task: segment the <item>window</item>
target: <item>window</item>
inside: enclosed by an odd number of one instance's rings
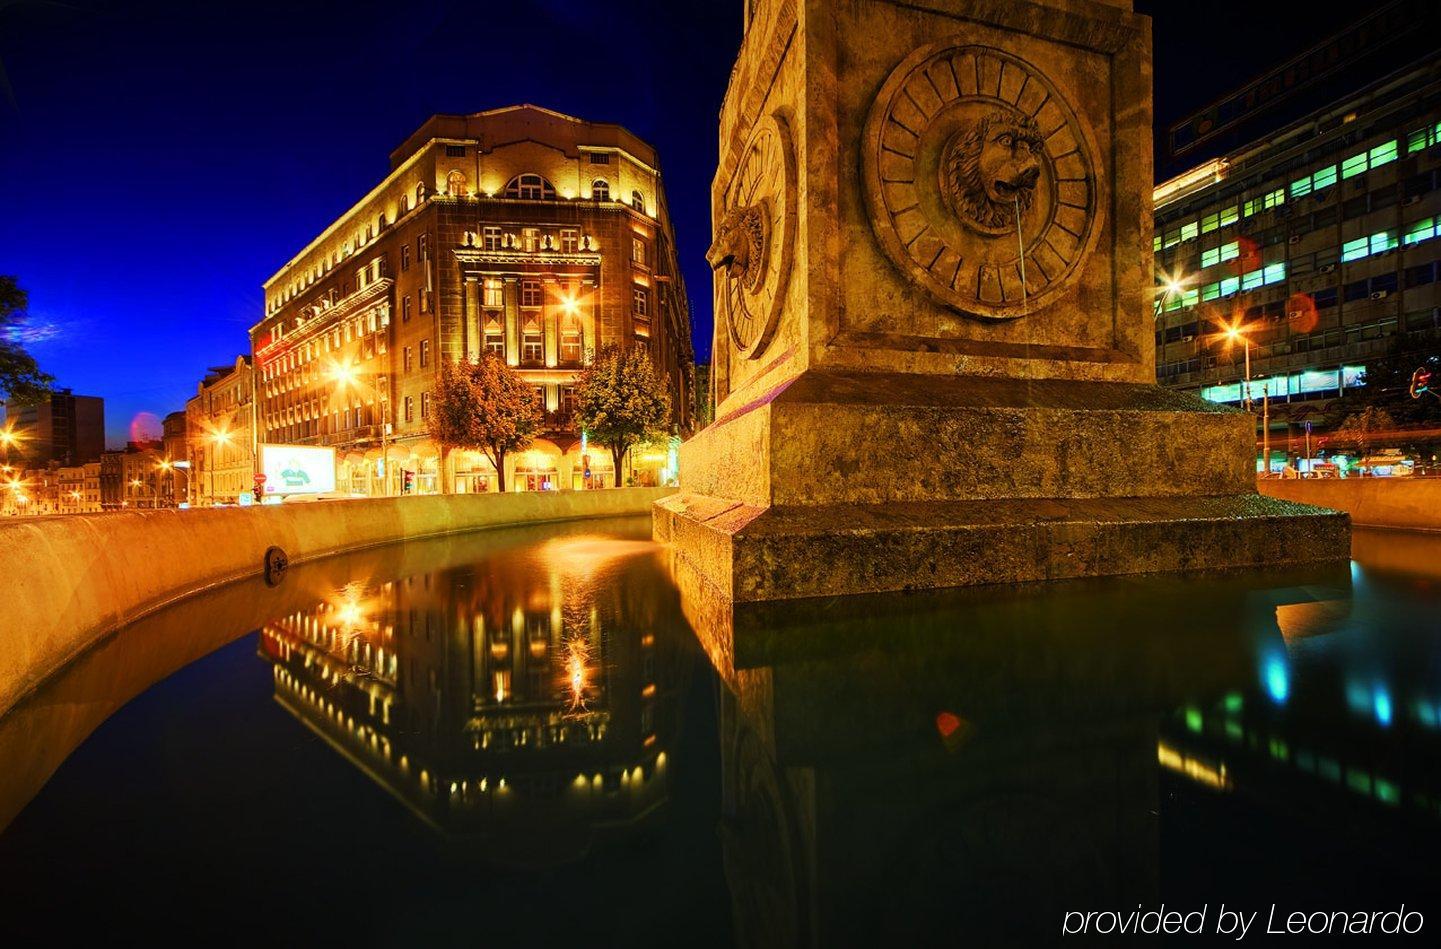
[[[636,210],[644,214],[646,210],[645,200],[643,194],[639,191],[633,191],[631,197],[631,206]]]
[[[648,289],[643,287],[636,287],[633,289],[634,311],[635,315],[641,317],[647,317],[649,309],[649,298]]]
[[[1243,216],[1248,217],[1256,213],[1278,207],[1284,204],[1286,196],[1286,188],[1278,188],[1261,196],[1246,201],[1243,207]]]
[[[525,279],[520,282],[520,305],[526,307],[536,307],[541,306],[543,301],[541,283],[538,279]]]
[[[414,402],[413,398],[409,396],[405,396],[403,400],[403,420],[408,423],[414,421]]]
[[[505,346],[504,327],[499,313],[492,312],[487,314],[484,329],[484,345],[486,350],[501,358],[505,357]]]
[[[1182,226],[1180,234],[1182,242],[1193,240],[1198,236],[1198,222],[1192,221]]]
[[[1312,191],[1320,191],[1335,184],[1337,180],[1337,165],[1331,165],[1314,173],[1311,177]]]
[[[1342,247],[1341,261],[1346,262],[1357,260],[1372,255],[1395,249],[1399,245],[1396,236],[1384,230],[1368,236],[1361,237],[1345,242]]]
[[[431,311],[431,295],[429,291],[424,288],[421,288],[416,292],[419,299],[419,311],[422,313],[427,313]]]
[[[560,386],[560,407],[562,412],[567,415],[573,415],[576,410],[576,399],[574,387],[570,386]]]
[[[568,316],[562,322],[560,334],[560,358],[562,362],[571,363],[577,363],[581,361],[582,343],[582,328],[579,316]]]
[[[1206,216],[1201,220],[1200,233],[1204,235],[1220,228],[1233,224],[1239,219],[1239,207],[1234,205]]]
[[[507,185],[504,191],[504,197],[528,200],[553,200],[557,197],[555,190],[551,183],[538,174],[522,174],[511,180]]]
[[[606,165],[610,164],[610,155],[607,153],[599,153],[593,152],[589,154],[589,164]]]
[[[466,147],[462,145],[455,145],[449,144],[445,146],[445,153],[446,157],[459,158],[465,157],[466,153]]]
[[[527,227],[522,229],[522,245],[525,252],[529,253],[533,253],[541,249],[541,242],[539,228]]]
[[[522,326],[522,361],[526,363],[540,363],[543,358],[543,334],[539,317],[533,314],[524,318]]]
[[[487,226],[483,228],[482,237],[483,248],[488,251],[493,251],[501,249],[502,242],[501,235],[501,229],[497,226]]]
[[[406,345],[403,349],[403,371],[409,373],[412,368],[412,348]]]
[[[427,419],[429,415],[430,392],[426,391],[421,393],[420,400],[420,416],[422,420]]]
[[[401,245],[400,250],[400,268],[403,273],[409,270],[411,262],[411,250],[408,242]]]
[[[1429,148],[1441,140],[1441,123],[1436,123],[1408,133],[1407,153],[1409,154]]]
[[[1201,264],[1203,268],[1234,259],[1239,255],[1239,241],[1231,241],[1231,242],[1203,251],[1201,257]]]
[[[593,181],[591,189],[592,199],[596,201],[610,201],[610,194],[608,182],[602,179],[598,179]]]
[[[573,254],[577,252],[578,244],[578,233],[576,229],[571,228],[561,229],[561,246],[563,253],[569,254]]]
[[[644,266],[647,262],[645,241],[638,237],[633,237],[632,246],[632,262]]]
[[[430,340],[421,340],[419,344],[419,367],[424,368],[429,365],[429,360]]]
[[[446,188],[448,194],[452,196],[465,196],[467,189],[467,180],[465,174],[458,170],[453,170],[448,174]]]
[[[416,185],[415,194],[415,199],[417,208],[424,200],[425,191],[423,182]]]
[[[417,258],[422,261],[428,260],[428,234],[422,233],[417,238]]]
[[[500,279],[488,278],[483,281],[482,294],[482,306],[489,308],[503,308],[503,283]]]
[[[1437,236],[1437,226],[1434,218],[1425,218],[1407,226],[1404,239],[1404,244],[1411,245]]]
[[[411,319],[412,313],[412,298],[409,294],[402,296],[402,322],[407,322]]]

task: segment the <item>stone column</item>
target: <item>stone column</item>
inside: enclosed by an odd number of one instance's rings
[[[598,306],[599,289],[597,280],[593,277],[586,277],[581,280],[580,293],[583,302],[581,308],[582,330],[582,362],[586,362],[586,352],[599,350],[596,332],[596,313]]]
[[[520,343],[518,319],[518,280],[514,277],[504,277],[503,296],[506,350],[506,362],[512,366],[518,365],[520,358]]]
[[[559,336],[558,309],[552,300],[560,284],[554,277],[547,277],[545,281],[542,312],[542,325],[544,336],[544,359],[546,367],[555,367],[558,363],[558,340]]]
[[[482,344],[482,324],[480,302],[480,281],[478,275],[466,275],[464,286],[462,331],[463,351],[467,359],[477,361]]]

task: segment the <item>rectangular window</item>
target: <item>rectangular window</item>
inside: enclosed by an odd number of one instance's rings
[[[640,237],[633,237],[632,246],[632,262],[643,266],[647,263],[646,256],[646,248],[645,243]]]
[[[482,294],[482,306],[489,308],[503,308],[503,282],[498,279],[487,279],[483,281]]]
[[[533,316],[525,320],[522,329],[522,361],[526,363],[538,363],[542,361],[544,346],[542,329],[538,318]]]
[[[403,348],[403,372],[410,372],[412,368],[412,349],[409,345]]]
[[[648,312],[649,296],[647,288],[641,287],[635,287],[633,291],[634,310],[635,316],[648,317]]]
[[[571,228],[561,229],[561,248],[563,253],[570,254],[576,253],[578,248],[578,233],[576,229]]]
[[[1369,254],[1376,254],[1397,248],[1397,241],[1395,237],[1388,232],[1379,232],[1370,236],[1369,241]]]
[[[1286,264],[1283,262],[1278,262],[1265,267],[1263,271],[1263,284],[1268,285],[1279,282],[1284,281],[1286,276]]]
[[[593,152],[589,154],[589,164],[604,165],[610,164],[610,155],[607,153],[599,153]]]
[[[1331,165],[1314,173],[1311,177],[1312,191],[1320,191],[1335,184],[1337,177],[1337,165]]]
[[[447,144],[445,148],[446,157],[465,157],[466,153],[466,148],[462,145],[451,145]]]
[[[1285,201],[1285,188],[1278,188],[1264,196],[1263,201],[1264,209],[1268,210],[1283,205]]]
[[[1219,225],[1223,227],[1233,224],[1238,220],[1238,206],[1234,205],[1224,209],[1220,212]]]
[[[429,415],[429,410],[430,392],[421,392],[420,401],[420,416],[422,420],[427,419]]]
[[[488,251],[493,251],[500,250],[502,244],[501,229],[497,226],[485,226],[482,231],[482,244],[484,249]]]
[[[540,233],[538,228],[528,227],[522,229],[522,242],[524,251],[528,253],[534,253],[540,249]]]
[[[424,288],[420,288],[417,293],[419,300],[419,309],[421,313],[427,313],[431,311],[431,295],[429,291]]]
[[[1310,193],[1312,189],[1312,179],[1309,175],[1290,183],[1290,198],[1295,199],[1304,196]]]
[[[1259,288],[1263,285],[1264,272],[1260,269],[1244,274],[1241,279],[1241,291],[1248,291]]]
[[[1183,242],[1195,239],[1199,235],[1198,223],[1193,221],[1181,226],[1181,239]]]
[[[498,314],[492,314],[486,323],[484,340],[486,350],[501,358],[505,357],[505,348],[504,331]]]
[[[1160,252],[1162,249],[1162,238],[1159,234],[1153,237],[1153,252]]]
[[[571,363],[577,363],[581,360],[582,334],[579,319],[570,318],[561,326],[560,351],[560,358],[562,362]]]
[[[400,268],[403,273],[409,270],[411,261],[410,245],[407,243],[400,246]]]
[[[403,420],[408,423],[413,421],[414,402],[412,397],[406,396],[403,400]]]
[[[1213,266],[1219,262],[1220,247],[1216,247],[1203,250],[1200,260],[1200,264],[1202,268]]]
[[[1367,153],[1363,152],[1346,158],[1341,164],[1341,178],[1348,179],[1367,171]]]
[[[430,340],[421,340],[419,344],[419,367],[424,368],[429,365],[429,360]]]
[[[402,297],[402,322],[407,322],[411,319],[412,313],[412,300],[411,296],[407,294]]]
[[[1423,150],[1432,146],[1441,140],[1441,122],[1415,130],[1408,135],[1408,154]]]
[[[1398,141],[1393,139],[1372,148],[1369,153],[1369,166],[1373,169],[1377,168],[1396,160],[1398,156]]]
[[[537,307],[542,305],[543,299],[541,281],[533,279],[523,279],[520,285],[520,305],[524,307]]]
[[[1342,247],[1341,261],[1348,262],[1363,258],[1368,254],[1369,238],[1364,237],[1345,242]]]
[[[1437,231],[1434,218],[1426,218],[1409,225],[1405,234],[1404,243],[1408,246],[1436,236]]]

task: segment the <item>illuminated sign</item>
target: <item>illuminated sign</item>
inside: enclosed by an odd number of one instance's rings
[[[265,444],[260,446],[260,464],[265,496],[333,492],[336,487],[336,462],[334,449],[321,447]]]

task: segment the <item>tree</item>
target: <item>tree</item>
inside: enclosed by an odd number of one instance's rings
[[[53,377],[41,371],[33,357],[29,355],[15,339],[23,325],[27,315],[28,295],[19,285],[16,277],[0,275],[0,399],[12,399],[21,403],[33,402],[48,393]]]
[[[632,445],[643,439],[663,434],[670,418],[670,399],[664,384],[656,372],[647,349],[639,345],[628,348],[609,345],[601,350],[592,364],[582,370],[574,386],[577,418],[592,440],[611,449],[617,480],[621,472],[623,458]]]
[[[1381,435],[1394,433],[1395,422],[1390,413],[1375,406],[1368,406],[1361,411],[1347,416],[1334,432],[1334,439],[1341,443],[1354,445],[1363,458],[1369,454],[1375,440]]]
[[[442,447],[442,467],[446,468],[450,452],[456,448],[478,450],[485,454],[497,472],[499,491],[506,491],[504,463],[508,453],[527,448],[541,424],[541,411],[535,390],[493,353],[485,352],[478,363],[442,361],[439,367],[428,424],[429,432]]]

